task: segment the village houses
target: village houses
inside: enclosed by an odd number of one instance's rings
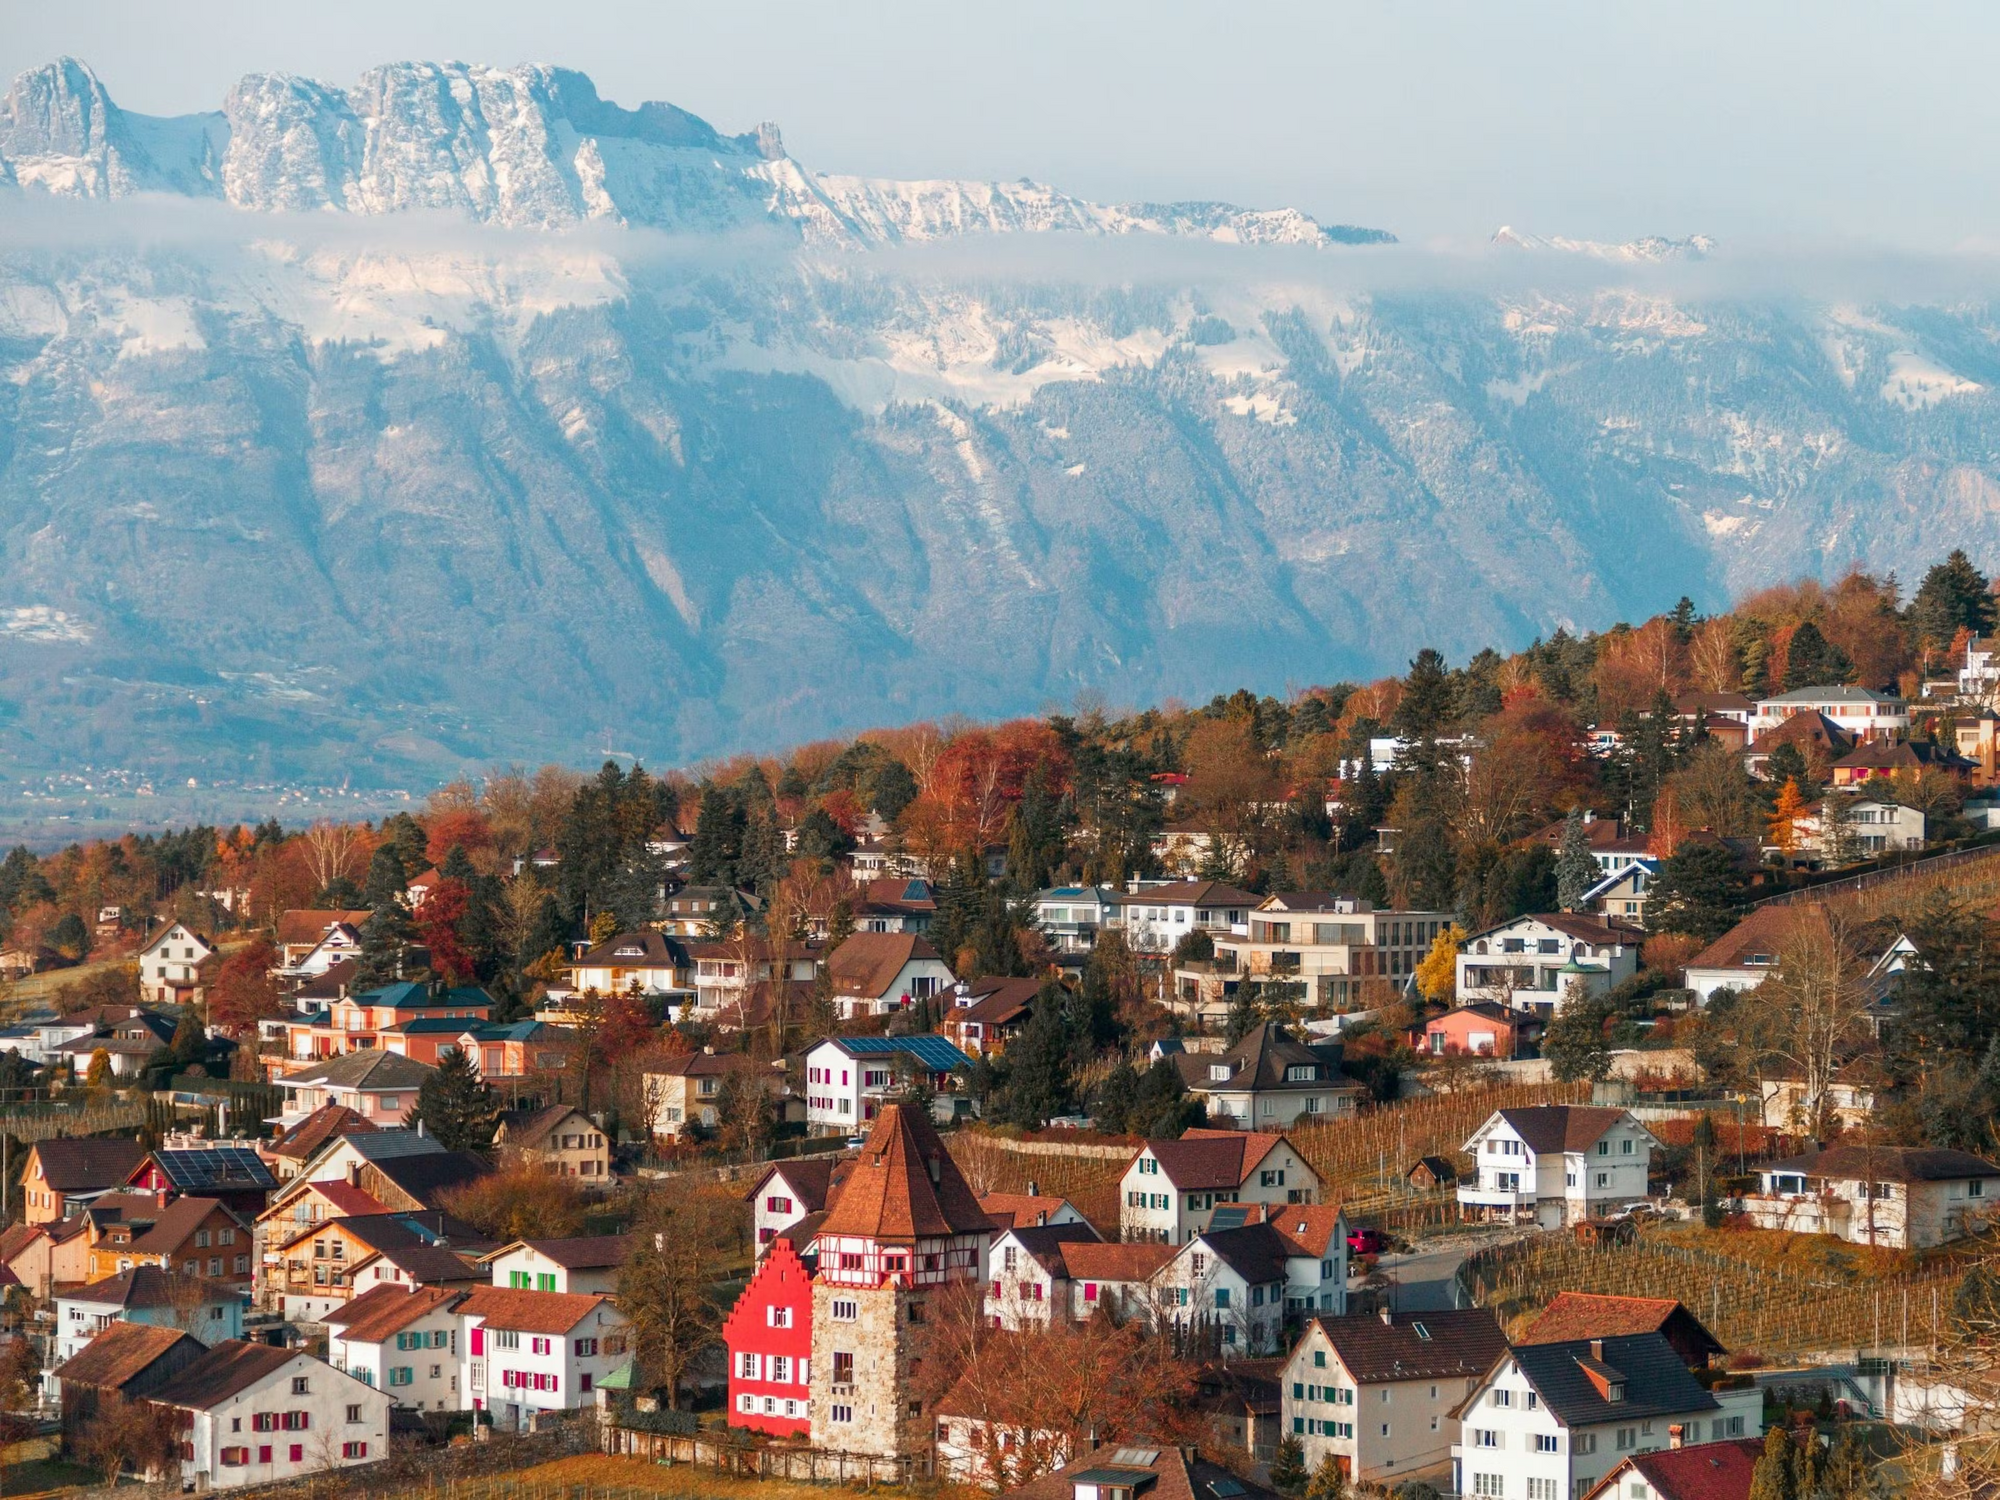
[[[1468,1217],[1529,1222],[1548,1229],[1597,1219],[1647,1198],[1652,1151],[1661,1143],[1635,1118],[1623,1109],[1576,1106],[1540,1106],[1497,1110],[1461,1147],[1477,1164],[1476,1175],[1459,1181],[1456,1198]]]
[[[1320,1193],[1320,1178],[1283,1134],[1247,1131],[1191,1129],[1176,1140],[1149,1140],[1136,1152],[1121,1178],[1120,1234],[1123,1239],[1182,1245],[1206,1227],[1216,1206],[1225,1203],[1314,1203]]]

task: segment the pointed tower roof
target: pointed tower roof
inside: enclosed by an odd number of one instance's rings
[[[925,1236],[946,1236],[990,1230],[991,1222],[922,1111],[907,1105],[885,1105],[836,1203],[818,1232],[823,1236],[847,1236],[895,1241]]]

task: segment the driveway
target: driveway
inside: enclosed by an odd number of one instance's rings
[[[1454,1236],[1432,1247],[1420,1247],[1411,1253],[1383,1255],[1377,1265],[1376,1272],[1390,1282],[1391,1304],[1394,1311],[1435,1311],[1456,1308],[1456,1274],[1467,1257],[1476,1250],[1526,1236],[1535,1232],[1531,1227],[1497,1229],[1487,1233]]]

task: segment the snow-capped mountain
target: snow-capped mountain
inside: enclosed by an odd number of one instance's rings
[[[1715,252],[1717,244],[1711,237],[1698,234],[1678,239],[1656,236],[1648,236],[1622,243],[1613,243],[1534,234],[1503,225],[1490,236],[1490,244],[1501,249],[1568,254],[1613,262],[1630,263],[1703,260]]]
[[[1033,184],[894,183],[823,174],[790,160],[771,126],[731,137],[668,105],[612,106],[575,73],[413,64],[375,70],[350,89],[268,76],[245,79],[214,114],[160,120],[120,111],[87,68],[65,62],[25,75],[0,106],[0,221],[56,230],[0,238],[0,770],[110,763],[181,779],[312,778],[407,786],[503,760],[587,760],[609,746],[661,763],[932,714],[1033,712],[1085,692],[1118,705],[1384,673],[1429,643],[1455,658],[1567,627],[1593,627],[1856,561],[1909,577],[1954,545],[2000,562],[2000,319],[1988,302],[1702,296],[1708,240],[1590,243],[1504,232],[1482,289],[1456,257],[1432,286],[1404,251],[1287,253],[1344,237],[1300,213],[1200,204],[1097,206]],[[1004,256],[882,251],[968,232],[1012,237]],[[171,215],[151,193],[209,201]],[[108,213],[72,198],[132,199]]]
[[[1321,244],[1388,241],[1382,231],[1322,226],[1295,210],[1245,210],[1219,203],[1096,205],[1036,183],[906,182],[818,175],[787,157],[776,125],[731,137],[670,104],[652,102],[630,110],[602,100],[588,77],[559,67],[408,63],[373,68],[348,90],[289,75],[254,74],[237,83],[218,113],[162,118],[123,111],[86,64],[65,58],[17,78],[0,108],[0,166],[17,184],[64,195],[104,198],[151,191],[217,198],[245,210],[377,214],[416,209],[456,211],[486,225],[550,230],[591,221],[704,233],[772,221],[795,227],[806,240],[858,244],[924,240],[976,231],[1171,234],[1245,243]]]

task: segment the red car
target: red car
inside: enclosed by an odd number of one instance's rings
[[[1388,1243],[1385,1237],[1378,1229],[1358,1227],[1350,1230],[1347,1241],[1350,1252],[1357,1255],[1378,1255],[1388,1250]]]

